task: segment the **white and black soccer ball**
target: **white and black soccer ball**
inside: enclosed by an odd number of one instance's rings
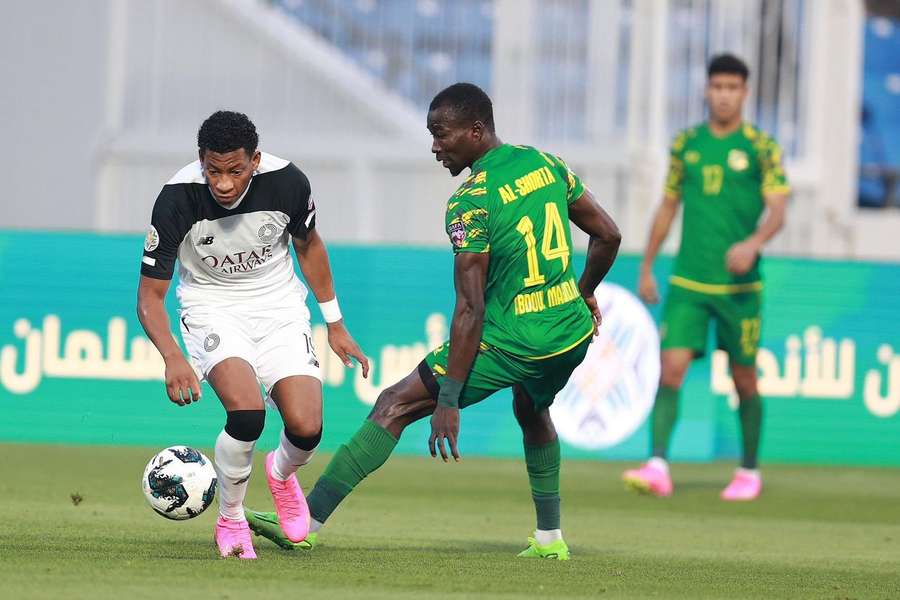
[[[160,515],[169,519],[178,520],[190,519],[199,515],[211,504],[215,496],[217,484],[216,472],[210,460],[196,449],[186,446],[171,446],[157,453],[149,462],[143,473],[142,484],[144,495],[151,508]]]

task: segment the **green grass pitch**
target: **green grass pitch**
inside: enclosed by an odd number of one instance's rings
[[[759,502],[737,505],[722,503],[717,495],[731,474],[731,465],[675,465],[676,494],[667,501],[629,495],[620,486],[621,463],[563,462],[563,527],[574,558],[567,563],[515,559],[534,525],[523,461],[463,458],[462,464],[444,464],[429,458],[394,457],[338,509],[313,553],[287,552],[255,537],[259,561],[219,560],[212,541],[215,508],[189,522],[169,522],[146,507],[138,484],[144,465],[156,449],[0,445],[3,461],[0,488],[0,594],[1,598],[177,598],[312,598],[762,598],[900,598],[900,478],[894,470],[771,466],[765,470],[767,488]],[[255,509],[271,507],[262,472],[262,453],[258,453],[247,504]],[[301,484],[308,487],[327,461],[320,455],[301,472]]]

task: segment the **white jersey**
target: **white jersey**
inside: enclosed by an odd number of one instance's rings
[[[150,229],[145,240],[141,269],[143,276],[159,279],[172,279],[176,257],[179,268],[178,298],[182,308],[227,306],[295,308],[309,316],[305,304],[307,289],[295,274],[290,248],[292,236],[304,239],[315,226],[315,210],[308,179],[293,163],[263,152],[259,165],[243,195],[231,207],[224,207],[215,200],[206,182],[199,160],[184,167],[164,186],[154,205]]]

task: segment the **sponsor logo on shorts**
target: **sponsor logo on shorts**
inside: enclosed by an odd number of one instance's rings
[[[144,244],[144,248],[146,252],[152,252],[158,247],[159,243],[159,235],[157,230],[155,226],[151,225],[145,238]]]
[[[260,240],[265,243],[268,243],[272,241],[278,236],[279,230],[277,226],[271,223],[267,223],[262,225],[258,231],[258,236]]]
[[[655,399],[660,371],[659,339],[654,321],[644,306],[631,292],[615,284],[603,283],[594,291],[603,317],[603,322],[581,365],[574,370],[566,386],[558,393],[550,410],[559,435],[568,443],[587,450],[607,448],[624,441],[638,429],[650,413]]]
[[[203,342],[204,348],[207,352],[212,352],[219,346],[220,342],[220,335],[213,333],[207,335]]]
[[[310,359],[308,364],[317,368],[319,368],[320,365],[318,360],[314,357],[310,358]]]

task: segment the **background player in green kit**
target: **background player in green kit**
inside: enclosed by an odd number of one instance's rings
[[[759,269],[760,249],[783,226],[788,189],[779,148],[774,139],[742,119],[742,107],[747,94],[748,67],[739,59],[727,54],[715,57],[709,64],[706,97],[709,108],[709,121],[681,132],[673,142],[663,201],[655,216],[641,270],[639,293],[649,304],[658,302],[657,286],[652,271],[653,261],[670,228],[680,201],[684,206],[681,245],[674,268],[660,326],[662,352],[661,379],[652,417],[652,458],[639,469],[626,471],[623,478],[629,487],[659,496],[671,495],[673,488],[665,456],[676,420],[680,389],[691,360],[705,354],[709,322],[714,321],[718,347],[728,352],[733,380],[740,400],[739,413],[743,442],[742,462],[731,483],[721,492],[724,500],[752,500],[759,495],[762,485],[757,463],[763,407],[758,393],[755,360],[761,332],[761,294],[763,286]]]
[[[458,461],[459,410],[482,400],[501,389],[512,387],[514,414],[522,429],[527,470],[537,517],[536,533],[520,556],[567,560],[570,554],[561,534],[559,485],[560,447],[548,408],[586,352],[601,319],[593,292],[613,264],[621,238],[617,227],[561,159],[531,147],[503,144],[494,132],[492,105],[488,96],[476,85],[460,83],[441,91],[431,103],[426,124],[433,137],[432,153],[454,177],[468,167],[472,172],[447,202],[446,229],[453,247],[456,300],[449,342],[430,352],[414,372],[381,393],[371,413],[358,432],[338,450],[307,499],[313,520],[306,546],[314,546],[319,528],[357,484],[387,461],[406,425],[431,414],[432,433],[428,443],[431,454],[449,462],[449,454]],[[590,235],[587,262],[579,280],[574,277],[569,219]],[[251,528],[285,547],[290,547],[272,514],[247,512]]]

